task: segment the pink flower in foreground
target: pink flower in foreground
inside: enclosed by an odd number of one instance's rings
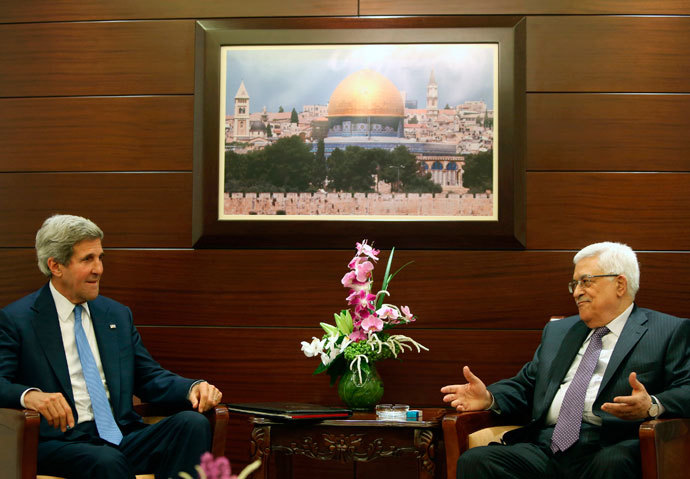
[[[366,239],[361,242],[356,243],[356,247],[359,255],[364,255],[370,258],[374,261],[378,261],[378,255],[381,251],[375,249],[371,246],[367,244],[367,240]]]
[[[362,328],[366,331],[372,331],[377,332],[382,330],[384,324],[382,320],[374,315],[370,315],[369,317],[363,320],[361,324]]]
[[[410,322],[415,321],[415,319],[413,313],[412,315],[408,306],[401,306],[401,311],[404,316],[406,320]]]

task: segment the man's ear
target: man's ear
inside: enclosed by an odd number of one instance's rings
[[[616,279],[617,283],[616,288],[616,292],[618,297],[622,297],[626,295],[627,293],[627,278],[623,275],[619,275]]]
[[[58,262],[52,257],[49,257],[47,261],[47,265],[51,272],[52,276],[59,277],[63,276],[62,275],[62,265]]]

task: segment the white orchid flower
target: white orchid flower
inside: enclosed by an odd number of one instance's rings
[[[323,348],[325,340],[321,340],[313,336],[311,343],[304,341],[301,342],[301,349],[304,353],[306,357],[313,357],[317,356],[323,352]]]

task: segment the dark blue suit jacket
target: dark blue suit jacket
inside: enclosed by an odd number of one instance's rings
[[[655,395],[665,408],[665,417],[690,417],[690,321],[650,310],[634,307],[613,351],[593,406],[593,412],[602,418],[601,438],[603,442],[610,443],[626,439],[637,438],[640,421],[623,420],[601,410],[603,402],[612,402],[614,397],[630,395],[629,375],[633,370],[650,395]],[[543,331],[541,342],[531,362],[527,363],[515,377],[497,382],[489,387],[502,414],[528,425],[526,429],[512,434],[513,440],[529,439],[529,434],[543,427],[547,412],[566,373],[590,330],[578,316],[572,316],[565,319],[549,322]],[[505,436],[506,442],[511,442],[511,434]]]
[[[30,387],[37,388],[45,392],[61,392],[71,406],[76,421],[77,416],[56,307],[47,283],[43,288],[9,305],[0,311],[0,407],[21,407],[20,398],[23,392]],[[110,400],[116,421],[124,433],[142,427],[141,419],[133,410],[132,398],[133,394],[147,402],[183,403],[193,382],[164,369],[153,359],[143,345],[139,334],[134,326],[130,309],[119,303],[102,296],[88,303],[105,375],[110,394]],[[41,423],[41,439],[78,439],[83,435],[75,430],[64,433],[52,427],[42,418]]]

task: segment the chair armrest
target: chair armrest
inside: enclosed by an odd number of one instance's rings
[[[212,447],[211,452],[217,457],[225,455],[225,450],[229,413],[227,408],[224,404],[219,404],[205,413],[211,426],[212,436]],[[177,405],[146,403],[134,404],[134,410],[140,415],[145,418],[155,418],[159,420],[164,417],[174,414],[183,410]],[[146,422],[157,422],[155,420]]]
[[[451,413],[444,415],[442,423],[443,433],[446,452],[447,472],[448,479],[456,479],[457,463],[460,455],[469,448],[468,439],[470,434],[484,428],[491,427],[503,424],[498,417],[489,411],[473,411],[475,412],[455,413]]]
[[[35,479],[37,466],[37,451],[40,422],[40,416],[38,412],[24,409],[0,408],[0,464],[2,464],[3,473],[10,477],[15,477],[25,479]]]
[[[675,418],[673,419],[660,419],[643,422],[640,426],[639,430],[640,446],[642,462],[643,479],[659,479],[686,478],[690,467],[690,418]]]

